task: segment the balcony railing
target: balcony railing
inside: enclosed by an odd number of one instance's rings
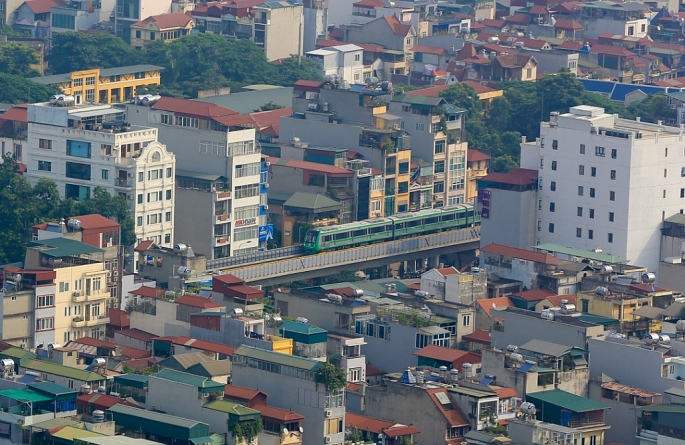
[[[216,215],[216,222],[217,224],[229,222],[231,219],[231,214],[229,213],[224,213],[226,214],[222,214]]]
[[[101,316],[91,317],[88,319],[81,317],[74,317],[72,320],[72,327],[79,328],[90,327],[109,323],[110,319],[102,314]]]
[[[116,182],[115,183],[117,187],[122,187],[131,188],[132,186],[132,184],[128,182],[129,181],[125,178],[116,178]]]
[[[90,291],[83,291],[85,290],[77,291],[72,292],[72,302],[83,302],[99,300],[105,299],[110,297],[109,291],[102,289],[104,290]]]
[[[220,247],[226,245],[230,243],[230,235],[215,235],[214,243],[214,247]]]

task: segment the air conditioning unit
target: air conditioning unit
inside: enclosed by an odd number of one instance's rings
[[[268,210],[269,206],[268,208],[268,205],[264,205],[263,208],[266,210]]]
[[[110,272],[109,270],[106,274],[107,278],[111,278],[112,274],[111,270]]]
[[[81,293],[80,291],[77,291],[73,292],[72,296],[74,297],[78,297],[82,294]]]
[[[264,183],[264,188],[268,188],[267,189],[269,188],[269,183]]]
[[[128,195],[128,200],[132,201],[134,199],[133,195]]]
[[[327,418],[332,416],[332,410],[328,409],[326,409],[325,412],[325,417]]]
[[[327,444],[332,442],[332,437],[330,436],[326,436],[325,439],[325,443],[327,443]]]
[[[132,173],[128,173],[128,178],[133,178],[133,174]]]
[[[266,161],[265,163],[268,168],[271,164],[269,161]]]

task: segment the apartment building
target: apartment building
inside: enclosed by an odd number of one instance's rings
[[[321,443],[334,444],[343,444],[345,432],[345,390],[327,391],[324,385],[318,384],[316,380],[316,372],[322,364],[320,361],[263,350],[248,346],[240,346],[233,354],[232,383],[237,385],[254,388],[258,387],[269,395],[269,404],[282,409],[291,409],[304,416],[301,424],[305,432],[302,444],[307,445],[317,445]]]
[[[609,34],[641,38],[647,37],[650,18],[648,18],[649,6],[639,2],[628,2],[617,7],[605,4],[581,4],[578,8],[574,8],[574,18],[578,23],[584,27],[583,34],[583,38],[588,39],[595,39],[601,34]]]
[[[147,17],[157,15],[171,13],[173,0],[116,0],[116,7],[114,12],[115,22],[115,35],[122,38],[129,44],[131,35],[130,29],[131,25]]]
[[[176,40],[186,35],[190,34],[195,25],[193,18],[189,15],[180,12],[174,13],[151,16],[130,25],[130,30],[131,34],[130,38],[130,42],[133,47],[137,49],[144,49],[147,44],[156,40],[169,41]]]
[[[316,42],[326,37],[328,30],[328,0],[305,0],[303,3],[304,7],[303,12],[303,52],[313,51],[316,47]]]
[[[152,127],[159,131],[160,139],[174,154],[183,169],[179,170],[176,185],[176,219],[190,223],[175,226],[175,238],[181,243],[191,245],[195,251],[205,255],[209,260],[253,252],[265,247],[266,240],[260,240],[259,230],[267,225],[267,207],[268,175],[266,163],[262,163],[260,146],[255,142],[255,129],[250,118],[214,104],[165,97],[150,106],[131,104],[127,106],[127,120],[135,124]]]
[[[601,248],[603,252],[627,259],[632,264],[639,264],[657,272],[659,266],[661,237],[659,229],[663,220],[685,208],[685,189],[681,180],[685,174],[685,167],[681,167],[685,153],[677,147],[683,139],[679,128],[623,119],[605,113],[603,108],[578,105],[565,114],[552,113],[550,121],[541,123],[541,136],[536,141],[522,144],[522,167],[537,170],[539,180],[537,222],[534,226],[536,243],[553,243],[586,250]]]
[[[163,67],[152,65],[135,65],[104,69],[97,68],[47,76],[32,78],[33,81],[58,88],[65,94],[74,96],[76,106],[85,102],[98,102],[102,104],[120,103],[131,100],[135,96],[137,87],[160,84]]]
[[[306,57],[311,60],[316,61],[321,67],[321,73],[324,78],[327,76],[338,76],[344,81],[351,83],[357,83],[363,81],[362,77],[363,63],[363,48],[352,44],[348,44],[312,50],[306,53]]]
[[[71,0],[62,5],[55,2],[50,10],[50,18],[51,22],[50,31],[50,36],[58,32],[88,31],[96,27],[102,22],[108,22],[113,14],[115,8],[116,0],[102,0],[97,2],[93,2],[85,0]]]
[[[107,304],[110,294],[107,284],[109,276],[104,263],[104,250],[66,238],[55,238],[42,241],[33,241],[28,244],[24,267],[31,270],[42,269],[54,270],[54,294],[46,294],[43,289],[36,293],[35,310],[35,328],[34,341],[37,346],[52,343],[64,344],[71,340],[87,336],[98,339],[104,338],[106,325],[109,321],[107,315]]]
[[[62,197],[80,200],[89,197],[93,188],[100,186],[113,195],[126,196],[130,204],[138,242],[151,239],[157,246],[173,246],[175,158],[157,139],[157,128],[132,126],[128,122],[123,109],[105,105],[81,105],[63,106],[49,103],[29,104],[28,117],[29,125],[27,178],[34,184],[42,177],[55,181]]]
[[[26,149],[28,136],[27,105],[24,104],[20,105],[15,105],[10,108],[4,113],[0,115],[0,155],[15,155],[18,163],[26,165]]]

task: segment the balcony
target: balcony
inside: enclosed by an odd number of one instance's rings
[[[216,201],[220,201],[227,200],[231,198],[231,192],[229,191],[217,191],[216,194]]]
[[[231,214],[229,213],[225,213],[227,214],[220,214],[215,216],[216,224],[228,223],[231,219]]]
[[[132,184],[125,178],[116,178],[115,185],[115,187],[125,188],[130,189],[132,188]]]
[[[84,302],[100,300],[110,298],[110,294],[107,290],[89,291],[76,291],[72,293],[72,301],[77,303]]]
[[[81,317],[74,317],[71,324],[73,328],[84,328],[97,326],[109,323],[110,319],[102,314],[101,316],[85,318]]]
[[[219,247],[224,246],[230,244],[230,235],[215,235],[214,242],[214,247]]]

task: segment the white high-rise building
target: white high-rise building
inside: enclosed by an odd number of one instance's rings
[[[42,177],[56,181],[61,196],[78,200],[91,196],[94,187],[101,186],[113,195],[124,195],[130,204],[138,241],[153,240],[158,246],[173,247],[175,190],[175,157],[157,140],[158,129],[149,127],[131,126],[126,119],[125,110],[107,105],[83,105],[63,106],[47,103],[29,104],[28,118],[27,177],[33,185]]]
[[[646,267],[651,271],[657,271],[660,258],[661,223],[664,219],[685,209],[685,142],[681,128],[624,119],[605,113],[603,108],[587,106],[575,106],[566,114],[552,113],[550,121],[541,123],[541,137],[534,142],[522,143],[521,167],[538,170],[537,215],[534,230],[536,243],[551,243],[588,250],[601,248],[603,253],[616,255],[628,259],[630,263]]]

